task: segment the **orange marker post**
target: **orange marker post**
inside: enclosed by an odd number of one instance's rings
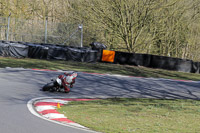
[[[57,108],[61,108],[59,103],[57,103]]]

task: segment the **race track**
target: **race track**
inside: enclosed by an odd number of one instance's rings
[[[44,71],[38,71],[29,69],[17,68],[4,68],[0,70],[0,106],[1,104],[0,113],[0,128],[2,133],[53,133],[57,132],[62,133],[84,133],[90,131],[86,131],[74,128],[64,126],[46,121],[35,116],[30,113],[27,107],[27,102],[32,99],[40,97],[52,97],[59,98],[57,97],[74,98],[98,98],[121,97],[146,98],[160,98],[175,99],[179,98],[184,99],[200,99],[200,82],[186,81],[182,81],[162,79],[146,78],[142,78],[123,76],[110,75],[92,74],[79,72],[76,82],[73,89],[69,94],[61,93],[55,92],[57,93],[43,92],[40,90],[44,84],[50,81],[50,79],[55,77],[64,72]]]

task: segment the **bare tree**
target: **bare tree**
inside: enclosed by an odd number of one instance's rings
[[[198,13],[196,12],[192,12],[192,11],[196,5],[200,5],[198,1],[186,1],[184,0],[180,1],[175,1],[171,0],[164,2],[162,7],[156,15],[157,17],[154,26],[156,30],[154,40],[154,49],[152,49],[152,53],[166,56],[179,57],[186,58],[186,55],[188,50],[186,50],[190,44],[187,42],[189,41],[188,34],[190,30],[190,26],[188,25],[192,24],[198,15]]]

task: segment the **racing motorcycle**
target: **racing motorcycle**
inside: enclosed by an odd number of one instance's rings
[[[71,90],[66,86],[69,85],[70,85],[70,88],[72,88],[74,83],[75,83],[75,80],[77,76],[77,73],[76,72],[72,72],[70,73],[65,73],[61,75],[60,75],[55,79],[51,79],[51,82],[46,84],[42,89],[44,91],[48,91],[52,92],[57,91],[62,91],[67,93]]]
[[[63,88],[61,79],[58,78],[58,77],[55,79],[51,79],[51,82],[50,82],[43,86],[42,90],[45,91],[51,91],[49,92],[59,91],[57,92],[63,91],[64,93],[64,88]]]

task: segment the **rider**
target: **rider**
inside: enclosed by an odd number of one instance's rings
[[[61,79],[62,83],[62,87],[63,86],[66,93],[68,93],[70,90],[68,86],[66,85],[70,85],[70,88],[72,88],[74,83],[75,83],[75,80],[77,76],[77,73],[75,72],[71,72],[73,73],[64,73],[64,75],[59,75],[58,78]]]

